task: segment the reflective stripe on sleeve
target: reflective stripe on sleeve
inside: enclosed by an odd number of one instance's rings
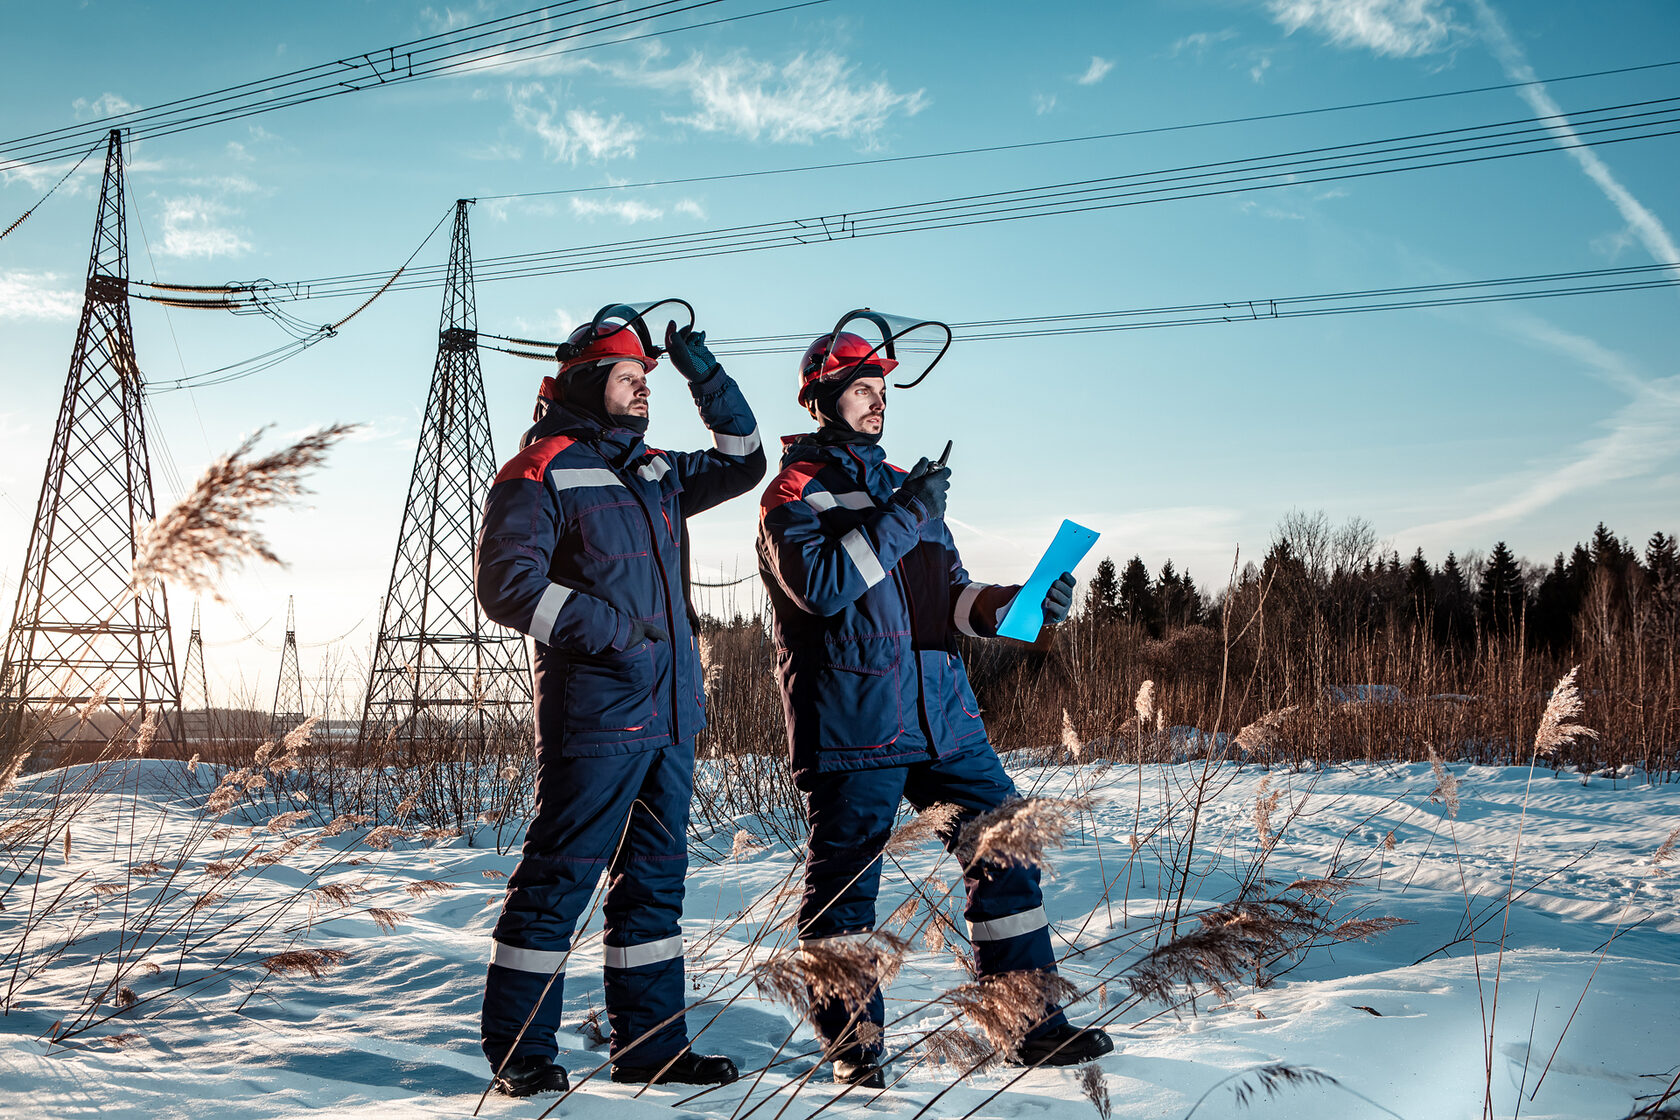
[[[842,537],[841,542],[844,549],[868,587],[872,587],[886,579],[886,573],[868,542],[858,530],[852,530]]]
[[[556,583],[550,583],[541,596],[532,616],[530,631],[526,632],[536,640],[548,644],[552,635],[553,629],[561,609],[572,594],[572,589]]]
[[[623,487],[624,483],[613,471],[603,468],[571,468],[551,470],[548,475],[549,482],[558,490],[564,490],[582,487],[607,487],[612,486]]]
[[[852,491],[832,492],[824,490],[813,490],[804,496],[804,501],[820,512],[824,512],[839,507],[857,510],[876,508],[876,501],[865,491]]]
[[[971,626],[970,621],[974,604],[979,594],[989,586],[976,582],[969,582],[963,589],[957,598],[954,610],[954,622],[957,628],[962,634],[972,637],[981,637]]]
[[[734,435],[713,431],[714,444],[717,450],[727,455],[738,456],[748,455],[762,446],[762,441],[759,429],[755,427],[748,435]]]
[[[608,968],[627,969],[645,966],[683,957],[683,940],[680,934],[660,940],[631,946],[619,947],[603,945],[603,965]]]
[[[968,922],[971,941],[996,941],[1019,936],[1045,928],[1049,925],[1043,906],[988,921]]]
[[[518,971],[549,975],[557,974],[563,967],[568,954],[563,951],[542,951],[512,946],[493,940],[490,964]]]
[[[637,473],[639,477],[649,481],[657,481],[664,477],[671,469],[670,463],[662,457],[656,457],[649,462],[638,468]]]

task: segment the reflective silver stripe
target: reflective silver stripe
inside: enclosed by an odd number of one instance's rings
[[[713,431],[713,436],[716,449],[725,454],[736,456],[744,456],[762,447],[762,440],[759,430],[756,426],[748,435],[733,435]]]
[[[835,493],[821,490],[814,490],[803,499],[820,512],[839,507],[851,509],[871,509],[876,507],[875,500],[865,491],[851,491]]]
[[[970,625],[971,614],[975,601],[981,592],[990,585],[972,582],[964,587],[957,599],[954,610],[954,622],[960,632],[971,637],[981,637]]]
[[[864,580],[867,587],[872,587],[886,579],[886,573],[868,542],[858,530],[852,530],[842,537],[841,542],[847,554]]]
[[[799,939],[798,946],[801,951],[828,946],[855,945],[867,943],[873,936],[872,930],[855,933],[834,935],[822,938]]]
[[[636,474],[645,479],[651,481],[657,481],[670,471],[671,465],[662,457],[657,457],[638,469]]]
[[[507,945],[498,941],[492,941],[491,964],[518,971],[550,975],[557,973],[563,968],[567,956],[566,952],[536,950]]]
[[[604,468],[553,469],[548,475],[550,483],[558,490],[563,490],[582,487],[623,487],[623,481],[612,471]]]
[[[572,589],[556,583],[550,583],[541,596],[533,614],[528,635],[548,645],[552,636],[553,629],[559,613],[565,603],[573,593]]]
[[[683,957],[683,940],[680,934],[662,940],[624,947],[603,945],[603,962],[605,967],[623,969],[641,967]]]
[[[1049,924],[1044,909],[1040,907],[988,921],[968,923],[971,941],[995,941],[1023,935],[1045,928]]]

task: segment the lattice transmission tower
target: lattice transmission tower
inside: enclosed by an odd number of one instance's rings
[[[362,737],[393,735],[399,740],[479,742],[510,729],[529,717],[531,696],[529,664],[523,637],[492,622],[481,611],[473,589],[473,555],[486,497],[497,470],[479,362],[467,199],[457,203],[437,353],[388,590],[384,603],[362,720]]]
[[[110,708],[129,715],[161,711],[159,738],[175,738],[180,698],[165,589],[157,583],[131,596],[129,585],[138,529],[155,516],[154,492],[143,417],[144,385],[135,354],[128,301],[126,227],[121,135],[111,130],[81,314],[0,672],[0,736],[18,737],[32,716],[57,703],[80,704],[101,693]],[[49,742],[68,732],[63,721],[35,729]]]
[[[211,739],[215,737],[215,720],[210,704],[200,618],[200,602],[194,599],[190,632],[185,655],[181,682],[182,738]]]
[[[294,600],[288,596],[287,621],[269,733],[269,738],[277,740],[305,721],[302,684],[296,630]]]

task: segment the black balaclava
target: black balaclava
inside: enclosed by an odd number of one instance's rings
[[[574,366],[563,375],[560,384],[561,401],[571,410],[607,428],[623,428],[645,435],[649,418],[640,416],[608,414],[605,405],[605,386],[609,372],[622,358]]]
[[[883,372],[879,366],[867,364],[854,367],[843,379],[817,383],[809,395],[808,409],[821,425],[815,435],[816,442],[828,445],[854,444],[872,446],[878,444],[882,434],[859,432],[839,417],[838,401],[843,392],[861,377],[884,377]]]

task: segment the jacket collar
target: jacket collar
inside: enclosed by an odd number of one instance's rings
[[[896,487],[896,478],[886,462],[885,453],[879,444],[830,444],[817,442],[812,433],[783,436],[784,451],[781,462],[783,468],[796,463],[809,462],[829,464],[842,471],[879,501],[889,496]]]
[[[568,436],[579,442],[588,443],[613,465],[622,467],[641,455],[643,448],[643,435],[629,429],[617,427],[604,427],[597,421],[572,411],[562,403],[556,402],[550,405],[546,413],[522,438],[522,447],[538,440],[558,435]]]

